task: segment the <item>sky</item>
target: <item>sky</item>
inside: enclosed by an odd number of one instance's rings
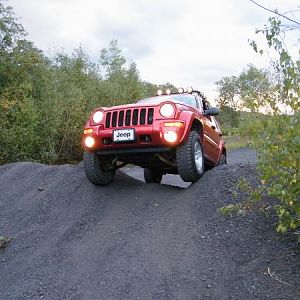
[[[202,91],[211,98],[216,97],[216,87],[215,82],[225,76],[238,75],[250,62],[259,67],[267,67],[268,59],[257,55],[249,45],[248,39],[256,39],[259,43],[260,39],[255,33],[256,29],[262,28],[271,14],[256,6],[248,0],[139,0],[7,0],[8,4],[12,6],[20,22],[28,33],[28,37],[39,48],[50,54],[53,48],[70,52],[81,45],[94,61],[98,60],[101,49],[108,47],[110,40],[118,39],[118,45],[128,62],[132,61],[136,62],[142,80],[158,84],[170,82],[179,87],[192,86]],[[300,8],[300,0],[256,0],[261,4],[273,9],[277,8],[281,13]],[[297,49],[296,44],[299,32],[289,33],[289,42],[294,51]]]

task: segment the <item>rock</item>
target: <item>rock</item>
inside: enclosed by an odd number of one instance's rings
[[[9,243],[11,240],[12,239],[2,236],[0,236],[0,249],[6,248]]]

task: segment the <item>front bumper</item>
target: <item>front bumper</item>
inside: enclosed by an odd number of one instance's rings
[[[118,127],[105,129],[102,125],[92,126],[84,130],[93,129],[88,133],[83,135],[82,145],[86,151],[96,152],[100,154],[110,154],[141,153],[164,152],[175,147],[182,142],[184,131],[184,122],[182,122],[182,126],[172,126],[173,123],[176,123],[174,119],[170,120],[155,121],[152,125]],[[113,142],[113,131],[119,129],[128,129],[132,127],[135,131],[136,141],[124,142]],[[171,143],[166,141],[164,137],[165,131],[174,131],[177,135],[176,141]],[[84,141],[87,136],[92,136],[96,143],[90,148],[85,145]],[[164,125],[168,123],[168,126]]]

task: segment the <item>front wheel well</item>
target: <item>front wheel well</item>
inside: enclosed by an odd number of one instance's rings
[[[199,120],[195,119],[194,119],[190,130],[192,131],[196,131],[199,135],[201,140],[202,143],[203,141],[203,126],[201,122]]]

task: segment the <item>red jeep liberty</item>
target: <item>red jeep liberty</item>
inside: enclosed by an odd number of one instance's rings
[[[185,90],[179,88],[177,93],[172,93],[169,89],[164,93],[159,89],[158,96],[142,99],[133,104],[98,108],[92,113],[85,126],[83,138],[84,156],[84,172],[91,183],[98,185],[107,185],[113,180],[116,170],[129,163],[144,168],[144,178],[146,183],[160,183],[164,174],[179,174],[182,179],[187,182],[196,182],[203,174],[205,169],[226,163],[226,148],[218,122],[214,117],[220,112],[217,108],[209,107],[209,103],[201,92],[189,88]]]

